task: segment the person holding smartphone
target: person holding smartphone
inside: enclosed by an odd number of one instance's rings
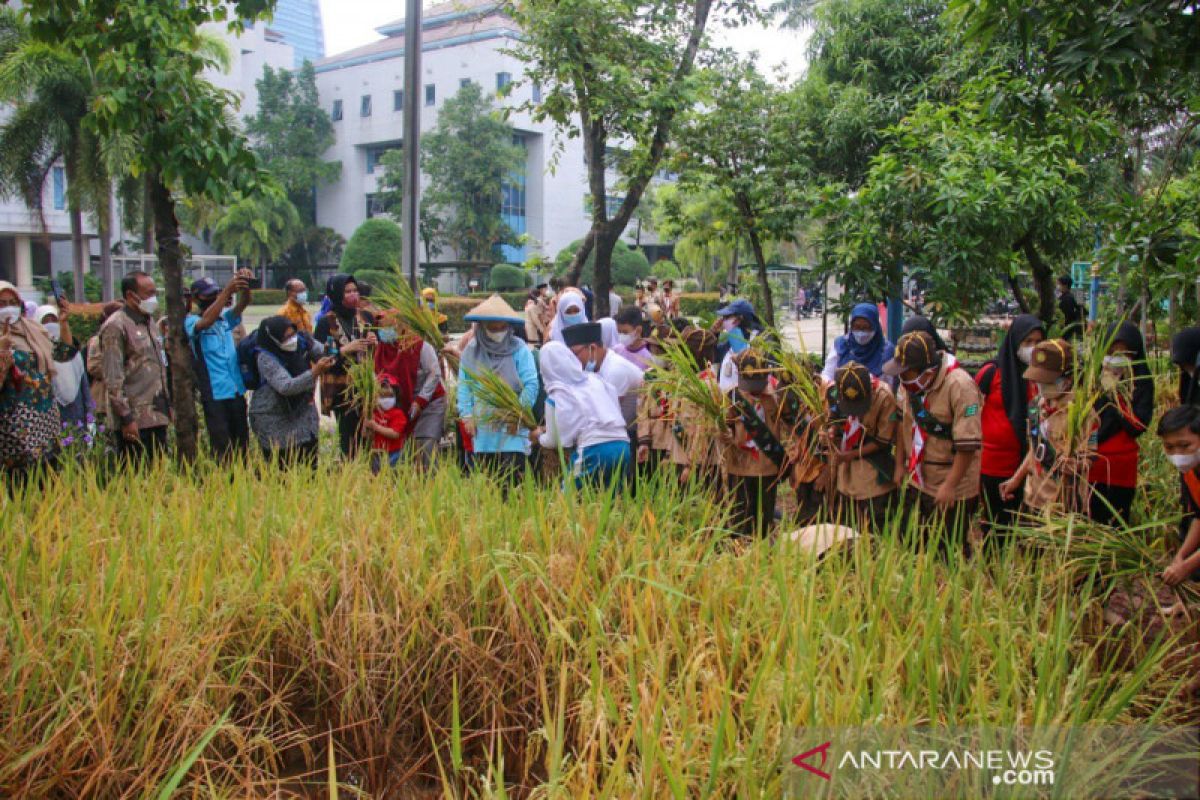
[[[246,391],[238,361],[234,330],[242,323],[242,314],[251,301],[250,281],[252,276],[249,270],[239,270],[222,289],[207,276],[192,283],[190,294],[199,311],[185,317],[184,330],[190,345],[208,433],[214,457],[224,461],[234,454],[244,455],[249,443],[250,433],[247,415]],[[227,306],[237,295],[232,308]]]

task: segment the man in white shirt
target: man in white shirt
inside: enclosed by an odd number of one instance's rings
[[[580,362],[586,372],[593,372],[616,390],[622,413],[627,425],[636,427],[638,396],[644,380],[643,372],[630,361],[610,352],[603,344],[603,326],[597,321],[565,327],[562,332],[565,343]]]

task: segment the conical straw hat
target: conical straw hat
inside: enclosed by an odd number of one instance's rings
[[[500,295],[494,294],[470,311],[464,318],[466,322],[502,322],[519,324],[524,322],[524,318],[515,312]]]

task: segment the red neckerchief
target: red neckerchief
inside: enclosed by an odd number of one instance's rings
[[[922,467],[925,451],[925,438],[918,422],[914,419],[913,426],[913,452],[908,459],[907,470],[919,488],[924,488]],[[928,413],[928,389],[921,393],[920,400],[923,409]],[[956,361],[945,369],[946,376],[960,367]]]

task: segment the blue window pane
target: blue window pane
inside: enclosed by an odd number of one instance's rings
[[[510,174],[502,188],[501,218],[517,237],[527,232],[526,193],[526,180],[524,160],[521,166]],[[504,261],[519,264],[527,258],[526,246],[502,245],[500,249],[500,256]],[[521,137],[514,136],[514,143],[524,148],[525,144]]]
[[[64,210],[66,206],[65,199],[65,170],[61,167],[54,167],[52,171],[53,195],[53,206],[55,210]]]

